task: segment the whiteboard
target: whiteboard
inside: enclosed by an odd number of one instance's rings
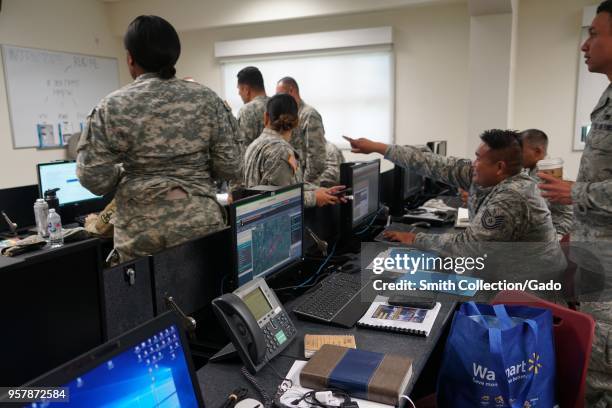
[[[89,113],[99,102],[102,98],[119,87],[119,75],[117,59],[34,49],[6,45],[2,45],[2,54],[14,148],[39,147],[41,138],[46,135],[45,146],[49,147],[66,145],[66,136],[81,131]]]

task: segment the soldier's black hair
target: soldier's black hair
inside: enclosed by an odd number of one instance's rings
[[[268,113],[270,120],[270,127],[276,131],[285,131],[293,129],[298,124],[298,107],[294,98],[287,94],[276,94],[268,100],[266,107],[266,112]]]
[[[548,145],[548,138],[545,132],[538,129],[528,129],[519,133],[519,136],[523,144],[528,144],[534,146],[540,146],[546,149]]]
[[[263,77],[259,69],[253,66],[247,66],[238,72],[237,76],[237,80],[238,84],[243,85],[247,85],[253,89],[259,91],[265,90]]]
[[[596,13],[598,14],[602,12],[606,12],[610,14],[612,17],[612,0],[606,0],[599,4],[599,5],[597,8]]]
[[[176,72],[174,67],[179,57],[181,49],[180,42],[177,32],[171,24],[161,17],[150,15],[141,15],[134,19],[128,26],[124,39],[124,46],[130,53],[135,62],[147,72],[157,73],[161,78],[166,79],[173,78]]]
[[[291,87],[295,88],[298,93],[299,93],[299,87],[295,79],[291,77],[287,76],[282,78],[277,82],[288,86]]]
[[[495,161],[502,161],[506,163],[507,173],[510,175],[518,174],[523,168],[522,153],[522,143],[517,131],[511,130],[491,129],[483,132],[480,136],[481,140],[487,145],[494,154],[493,159]]]

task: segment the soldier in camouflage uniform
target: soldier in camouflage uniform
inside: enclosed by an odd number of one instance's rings
[[[388,238],[435,251],[446,251],[451,246],[456,245],[465,249],[475,242],[556,242],[556,236],[549,211],[533,180],[522,172],[522,154],[517,132],[500,130],[488,130],[481,135],[482,142],[476,153],[476,161],[441,156],[410,146],[387,145],[363,139],[353,140],[348,138],[355,153],[369,153],[376,152],[398,165],[409,168],[420,174],[469,191],[472,196],[477,185],[492,189],[477,205],[474,216],[466,229],[459,233],[432,234],[388,231],[386,234]]]
[[[537,177],[537,162],[545,158],[547,154],[548,138],[546,134],[542,131],[537,129],[530,129],[520,132],[523,147],[523,159],[524,171],[538,183],[542,181]],[[573,212],[571,206],[558,203],[547,202],[551,214],[552,220],[559,240],[564,236],[570,232],[573,222]]]
[[[587,136],[576,182],[562,181],[543,173],[537,174],[547,183],[540,185],[544,196],[553,202],[564,204],[573,204],[574,222],[570,235],[571,246],[569,254],[580,269],[580,274],[584,275],[593,270],[593,259],[597,258],[603,271],[605,282],[601,301],[580,302],[580,310],[591,314],[596,319],[596,327],[587,380],[587,406],[601,408],[612,406],[612,304],[609,288],[612,271],[612,84],[606,88],[591,114],[591,129]],[[603,73],[612,82],[612,1],[608,0],[601,3],[589,29],[589,36],[582,46],[582,50],[585,54],[585,61],[590,72]],[[586,249],[584,257],[580,255],[580,249]]]
[[[263,132],[247,149],[245,156],[245,184],[247,188],[262,185],[284,186],[303,182],[303,173],[298,159],[299,155],[288,142],[292,132],[298,122],[296,101],[290,96],[285,94],[277,94],[268,101],[265,117],[265,127]],[[340,186],[329,189],[321,188],[309,183],[304,184],[304,207],[311,207],[337,203],[341,200],[330,193],[342,188]]]
[[[117,207],[114,240],[121,261],[157,252],[165,248],[222,228],[225,224],[225,212],[216,200],[214,180],[218,178],[242,181],[241,167],[235,164],[241,161],[236,141],[237,129],[235,121],[230,111],[213,91],[199,84],[176,79],[174,66],[180,53],[180,43],[177,33],[167,21],[155,16],[141,16],[132,21],[123,40],[128,53],[128,66],[134,82],[108,95],[91,112],[78,147],[77,174],[82,185],[96,194],[105,194],[116,189],[115,199]]]
[[[244,104],[240,109],[237,116],[238,123],[244,145],[244,150],[258,137],[262,134],[264,127],[264,114],[268,98],[266,94],[262,74],[256,67],[249,66],[242,69],[237,75],[237,85],[239,94]]]
[[[325,170],[313,184],[315,184],[324,187],[329,187],[339,185],[340,181],[340,165],[345,162],[344,156],[339,148],[332,143],[326,141],[326,153]]]
[[[304,181],[314,183],[325,170],[326,150],[326,146],[325,133],[321,116],[314,108],[307,104],[301,99],[297,82],[292,77],[284,77],[277,83],[276,92],[289,94],[294,98],[298,105],[299,111],[298,110],[299,121],[298,125],[293,131],[291,138],[290,143],[298,153],[300,157],[300,162],[304,171]]]
[[[530,176],[539,184],[540,180],[537,176],[537,162],[546,156],[548,141],[547,135],[542,131],[535,129],[528,129],[519,134],[521,138],[523,150],[523,159],[524,173]],[[570,231],[573,220],[573,212],[571,206],[564,205],[557,203],[551,203],[547,201],[548,206],[551,213],[552,221],[556,231],[559,240]],[[481,202],[491,191],[491,187],[485,188],[474,185],[470,195],[462,189],[462,198],[467,206],[470,220],[474,217]]]

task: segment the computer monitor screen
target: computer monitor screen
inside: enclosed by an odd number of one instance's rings
[[[352,171],[352,181],[351,185],[353,190],[353,199],[351,203],[352,207],[352,223],[354,227],[359,225],[370,216],[376,213],[379,208],[379,178],[380,160],[363,163],[358,163],[351,167]]]
[[[27,385],[56,386],[68,388],[69,403],[59,402],[40,404],[32,403],[29,407],[142,407],[199,407],[203,406],[199,388],[193,369],[187,343],[176,318],[169,312],[94,350]]]
[[[413,170],[397,166],[399,169],[403,183],[402,184],[402,196],[404,200],[412,198],[422,192],[424,183],[424,178]]]
[[[40,197],[43,197],[44,192],[50,189],[59,188],[56,194],[61,206],[85,201],[95,199],[101,198],[83,187],[80,183],[76,175],[76,161],[63,161],[61,162],[55,162],[38,164],[37,168],[38,172],[39,190]]]
[[[432,141],[427,143],[427,145],[433,153],[443,156],[447,156],[447,141]]]
[[[295,185],[272,192],[268,192],[241,200],[231,206],[232,218],[236,255],[236,263],[239,286],[251,280],[256,277],[269,275],[302,259],[303,223],[303,208],[302,185]]]

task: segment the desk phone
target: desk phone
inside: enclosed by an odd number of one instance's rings
[[[240,287],[232,293],[225,294],[213,300],[213,308],[246,367],[251,373],[255,373],[265,366],[265,364],[286,348],[296,335],[297,331],[292,321],[274,293],[268,286],[263,278],[257,278]]]

